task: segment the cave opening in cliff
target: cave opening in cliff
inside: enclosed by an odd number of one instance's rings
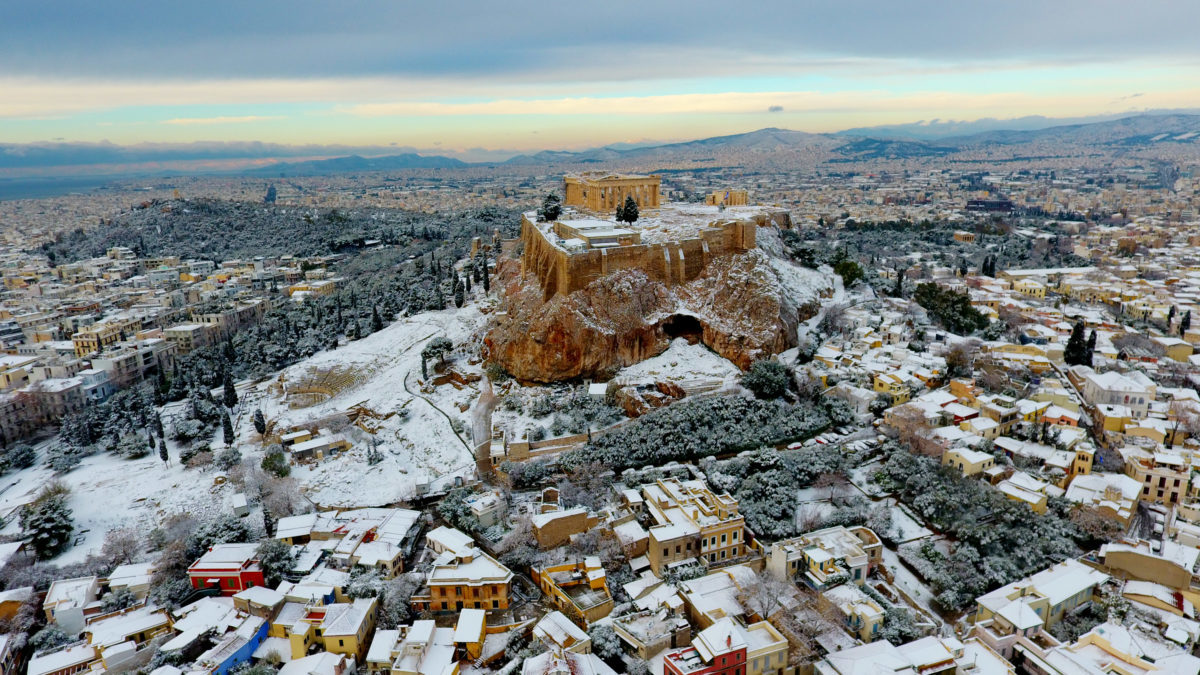
[[[703,327],[699,320],[694,316],[682,314],[674,314],[659,324],[663,332],[669,339],[684,338],[691,344],[695,344],[701,341],[703,334]]]

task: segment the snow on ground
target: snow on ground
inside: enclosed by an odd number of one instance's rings
[[[900,560],[896,552],[885,545],[882,549],[882,555],[884,563],[894,576],[894,585],[904,593],[940,625],[942,623],[939,615],[934,609],[934,595],[931,589],[918,579]]]
[[[912,516],[903,504],[898,504],[893,498],[885,501],[891,512],[892,525],[889,532],[890,538],[901,543],[906,543],[932,535],[932,531],[923,526],[916,518]]]
[[[110,454],[100,454],[86,458],[77,468],[57,478],[72,489],[69,502],[75,521],[75,546],[54,560],[58,565],[82,561],[90,553],[99,552],[108,530],[135,526],[143,535],[158,526],[166,516],[183,511],[202,519],[232,512],[231,499],[236,490],[232,485],[214,485],[215,471],[186,470],[177,461],[165,466],[156,454],[130,461]],[[5,515],[4,535],[19,533],[19,507],[33,500],[44,485],[56,478],[51,470],[43,466],[36,466],[5,476],[5,486],[0,492],[0,513]],[[177,456],[178,450],[172,447],[171,456]]]
[[[684,382],[694,380],[711,380],[735,383],[740,376],[741,372],[736,365],[712,351],[703,344],[689,344],[686,339],[676,338],[665,351],[661,354],[621,370],[615,379],[621,382],[636,383],[666,381]]]
[[[474,468],[469,446],[470,406],[479,395],[478,382],[460,390],[447,383],[428,394],[420,392],[421,352],[428,340],[443,335],[457,345],[474,340],[486,318],[474,305],[458,310],[442,310],[400,319],[377,333],[334,350],[320,353],[283,371],[285,385],[303,381],[315,371],[341,369],[353,372],[353,382],[330,398],[310,407],[291,409],[280,391],[265,394],[260,402],[266,419],[282,429],[326,418],[334,419],[359,403],[380,414],[400,413],[383,421],[376,435],[384,460],[372,467],[366,461],[370,435],[355,428],[345,430],[354,447],[350,452],[308,466],[294,467],[293,474],[305,488],[307,496],[320,506],[371,506],[388,504],[415,496],[419,484],[434,491]],[[464,373],[480,373],[481,366],[468,364],[465,355],[454,359],[454,367]],[[277,378],[258,386],[267,393]],[[451,420],[456,420],[462,436],[453,429]]]

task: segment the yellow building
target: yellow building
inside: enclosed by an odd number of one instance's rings
[[[649,528],[648,556],[651,568],[661,576],[669,564],[698,557],[704,559],[710,567],[728,564],[754,552],[748,544],[745,534],[744,519],[739,513],[737,501],[727,494],[715,494],[700,480],[681,481],[674,479],[660,479],[655,483],[642,486],[646,507],[656,524]]]
[[[649,176],[600,172],[585,172],[585,173],[564,176],[564,204],[596,211],[611,211],[624,204],[627,197],[632,197],[640,210],[656,208],[660,205],[661,177],[656,175]]]
[[[706,205],[744,206],[749,204],[748,191],[744,189],[731,189],[729,190],[715,190],[706,196],[705,201]]]
[[[470,537],[457,530],[442,526],[426,534],[427,546],[438,555],[427,574],[425,586],[412,596],[410,602],[417,610],[442,611],[460,611],[465,608],[486,609],[506,609],[509,605],[509,597],[513,576],[509,569],[478,548]]]
[[[102,322],[82,328],[72,336],[76,356],[81,357],[102,351],[106,347],[120,341],[125,325],[115,322]]]
[[[339,603],[327,605],[307,605],[303,614],[285,630],[290,646],[292,660],[306,656],[314,645],[327,652],[352,656],[358,661],[362,661],[366,655],[369,639],[375,627],[376,598],[359,598],[350,603]]]
[[[1046,286],[1042,283],[1033,279],[1019,279],[1013,283],[1013,290],[1027,296],[1037,298],[1045,298],[1046,294]]]
[[[899,405],[908,402],[911,398],[911,391],[904,379],[893,373],[882,373],[875,375],[873,382],[873,390],[879,393],[885,393],[891,396],[894,405]]]
[[[569,617],[581,618],[585,626],[608,616],[613,607],[613,600],[606,583],[606,573],[598,556],[590,556],[581,561],[549,566],[532,566],[531,577],[552,604]]]
[[[995,465],[995,457],[989,453],[963,448],[951,448],[944,452],[942,458],[942,465],[954,468],[965,476],[973,476],[978,475]]]

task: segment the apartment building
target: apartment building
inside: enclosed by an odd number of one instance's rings
[[[819,590],[835,584],[841,578],[862,586],[869,573],[882,562],[882,544],[877,534],[869,528],[862,526],[851,527],[835,526],[802,535],[796,538],[775,543],[767,550],[766,571],[779,580],[801,579],[812,588]]]
[[[411,603],[417,610],[442,611],[460,611],[465,608],[486,609],[504,609],[508,607],[513,574],[509,569],[478,548],[470,537],[457,530],[442,526],[426,534],[427,546],[438,554],[426,576],[425,586],[412,596]]]
[[[660,575],[672,564],[695,558],[699,558],[712,567],[730,564],[749,553],[743,516],[739,515],[737,501],[727,494],[713,493],[701,480],[681,481],[674,479],[660,479],[655,483],[642,486],[645,505],[656,524],[649,529],[648,557],[653,570]]]

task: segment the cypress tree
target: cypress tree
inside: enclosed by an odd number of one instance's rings
[[[223,440],[226,446],[231,446],[235,439],[232,423],[229,415],[227,411],[222,411],[222,424]]]
[[[483,261],[482,272],[482,280],[485,294],[490,293],[490,284],[488,266],[487,258],[485,257]]]
[[[1070,337],[1064,350],[1064,360],[1067,365],[1086,365],[1086,340],[1084,334],[1084,325],[1081,319],[1074,326]]]
[[[377,308],[373,306],[372,309],[372,313],[371,322],[372,332],[377,332],[383,329],[383,322]]]
[[[255,412],[252,418],[252,422],[256,432],[261,435],[265,433],[266,427],[265,417],[260,407]]]
[[[1179,331],[1181,337],[1190,329],[1191,319],[1191,310],[1186,310],[1182,317],[1180,321],[1180,326]]]
[[[169,464],[169,455],[166,441],[164,438],[159,446],[158,451],[160,459],[165,463],[163,464]]]
[[[1097,341],[1097,335],[1094,328],[1090,333],[1086,344],[1085,353],[1085,365],[1092,367],[1093,363],[1095,349]]]
[[[456,275],[454,286],[454,303],[457,308],[461,308],[465,302],[465,298],[464,287],[460,279]]]
[[[234,384],[230,374],[227,370],[224,375],[223,390],[223,402],[226,408],[231,408],[238,404],[238,398]]]

